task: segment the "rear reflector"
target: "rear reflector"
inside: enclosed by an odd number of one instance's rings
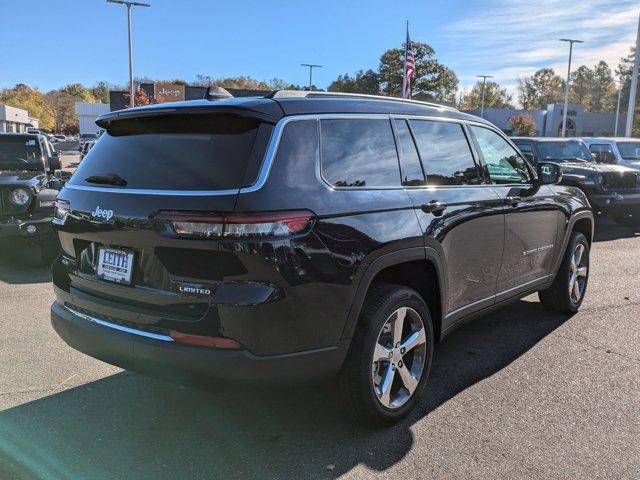
[[[223,349],[241,349],[242,347],[238,342],[230,338],[216,337],[212,337],[188,334],[175,331],[170,331],[170,336],[176,343],[208,347],[213,347]]]
[[[285,236],[301,233],[310,227],[314,217],[314,213],[307,211],[260,215],[205,215],[174,213],[176,214],[164,213],[156,216],[155,220],[180,236],[200,238],[249,238],[262,237]]]

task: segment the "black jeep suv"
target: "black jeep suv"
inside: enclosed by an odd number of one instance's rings
[[[561,166],[562,172],[562,184],[578,187],[585,193],[590,203],[595,210],[611,215],[618,224],[626,226],[635,226],[640,225],[640,174],[638,170],[621,165],[598,161],[601,157],[593,155],[585,143],[581,139],[512,137],[514,142],[522,152],[529,156],[533,164],[539,161],[552,162]]]
[[[0,138],[0,238],[5,246],[12,240],[16,243],[35,243],[39,246],[44,262],[50,265],[59,251],[51,226],[54,209],[55,199],[62,185],[61,181],[55,174],[61,167],[58,155],[43,136],[38,134],[1,133]]]
[[[336,375],[345,404],[356,417],[389,422],[403,417],[417,401],[429,374],[434,344],[466,320],[536,291],[546,307],[568,313],[578,310],[587,286],[593,217],[586,198],[578,189],[558,185],[558,165],[540,163],[537,173],[499,130],[481,119],[436,105],[378,97],[281,91],[262,98],[187,101],[114,112],[100,116],[96,123],[106,130],[59,195],[54,222],[63,250],[52,269],[57,299],[51,307],[53,327],[69,345],[92,356],[127,369],[186,380],[203,376],[226,380],[309,380]]]

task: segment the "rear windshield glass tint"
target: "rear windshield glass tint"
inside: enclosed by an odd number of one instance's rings
[[[254,143],[260,124],[258,120],[226,115],[175,115],[168,117],[142,118],[115,121],[99,139],[79,166],[70,183],[80,185],[91,185],[110,188],[109,178],[117,178],[119,188],[166,190],[218,190],[235,189],[243,186]]]

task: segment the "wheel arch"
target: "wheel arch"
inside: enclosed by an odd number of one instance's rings
[[[346,323],[343,331],[342,338],[352,338],[354,334],[366,295],[374,283],[392,283],[407,286],[419,292],[429,308],[433,323],[435,337],[437,341],[440,337],[446,288],[444,284],[441,260],[436,250],[428,247],[415,247],[385,254],[377,258],[367,266],[359,282],[349,310]]]
[[[594,226],[593,217],[589,218],[585,216],[584,217],[577,219],[572,227],[571,231],[578,231],[584,234],[588,242],[591,246],[593,239]]]
[[[593,240],[594,224],[594,219],[592,211],[590,210],[582,210],[575,213],[568,219],[566,229],[565,229],[562,247],[557,254],[553,272],[554,276],[558,273],[561,263],[571,235],[575,231],[579,231],[584,234],[587,238],[589,245],[591,245]]]

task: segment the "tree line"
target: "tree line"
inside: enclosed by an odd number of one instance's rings
[[[470,89],[459,92],[459,80],[454,71],[438,61],[433,48],[425,43],[414,42],[416,72],[412,84],[412,94],[414,99],[434,101],[458,107],[463,110],[480,109],[483,90],[486,108],[514,108],[516,101],[506,88],[494,81],[476,82]],[[75,101],[109,103],[109,90],[126,90],[126,86],[100,81],[90,87],[75,83],[47,92],[22,84],[0,90],[0,103],[27,110],[31,116],[39,119],[41,128],[46,131],[73,133],[78,131],[78,120],[75,114]],[[394,96],[401,97],[404,49],[394,48],[386,51],[381,55],[376,69],[360,70],[339,75],[328,87],[328,91]],[[594,112],[615,112],[618,90],[611,67],[604,60],[591,67],[581,65],[571,73],[570,90],[570,102],[584,105],[586,110]],[[532,75],[519,79],[516,91],[517,101],[523,109],[546,109],[548,104],[564,102],[565,81],[551,68],[541,68]],[[225,77],[218,78],[199,73],[191,83],[181,79],[155,79],[140,76],[135,79],[136,84],[164,82],[179,84],[255,90],[308,89],[306,85],[291,84],[279,78],[263,81],[247,76]],[[621,59],[614,72],[621,82],[622,93],[621,112],[625,112],[630,86],[634,52],[633,47],[627,56]],[[311,89],[319,90],[314,84]]]

